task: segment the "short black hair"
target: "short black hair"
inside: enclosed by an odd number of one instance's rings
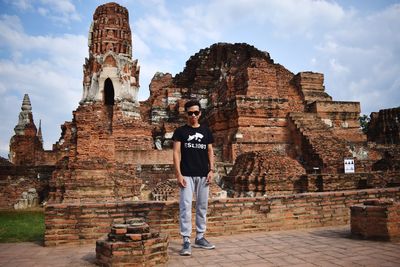
[[[186,112],[190,107],[195,106],[197,105],[199,108],[199,110],[201,110],[201,106],[199,101],[196,99],[192,99],[188,101],[187,101],[184,106]]]

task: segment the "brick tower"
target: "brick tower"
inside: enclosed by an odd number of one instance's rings
[[[10,141],[10,153],[9,158],[12,163],[18,165],[25,165],[34,166],[36,157],[38,153],[43,152],[43,143],[42,139],[41,134],[39,135],[35,124],[33,120],[32,109],[31,103],[28,94],[25,94],[22,104],[18,124],[14,127],[15,134]]]
[[[93,16],[93,21],[90,27],[88,39],[89,52],[89,56],[84,65],[83,94],[81,104],[95,103],[99,102],[109,106],[118,105],[123,111],[125,115],[136,117],[140,117],[139,106],[137,96],[139,85],[139,68],[137,60],[132,60],[132,38],[129,23],[129,17],[127,9],[115,3],[108,3],[98,7]]]
[[[138,196],[141,182],[136,176],[137,161],[126,162],[127,155],[154,149],[151,126],[141,120],[140,105],[137,99],[139,70],[137,60],[132,60],[132,47],[131,34],[127,9],[115,3],[108,3],[98,7],[95,11],[88,38],[89,56],[85,61],[83,68],[83,95],[78,107],[73,113],[73,119],[71,123],[64,123],[61,147],[67,150],[66,164],[57,169],[50,184],[51,188],[50,201],[61,202],[90,202],[132,200]]]

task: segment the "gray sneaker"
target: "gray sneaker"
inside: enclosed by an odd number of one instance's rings
[[[190,256],[191,254],[191,246],[190,242],[184,242],[181,250],[179,254],[182,256]]]
[[[215,245],[213,245],[210,243],[203,237],[204,238],[198,239],[195,240],[195,244],[193,246],[197,248],[210,249],[214,249],[215,247]]]

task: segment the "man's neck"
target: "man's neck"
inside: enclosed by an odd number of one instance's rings
[[[192,124],[188,123],[187,125],[193,128],[199,128],[200,127],[200,123],[194,124]]]

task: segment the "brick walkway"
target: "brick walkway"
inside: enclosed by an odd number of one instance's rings
[[[205,250],[193,248],[191,257],[182,257],[178,255],[181,240],[171,240],[169,250],[170,260],[166,266],[293,266],[400,266],[400,242],[387,242],[352,239],[348,227],[336,227],[334,228],[322,228],[303,230],[256,233],[207,238],[218,247],[214,250]],[[0,266],[36,267],[49,266],[94,266],[95,250],[94,245],[78,246],[44,247],[34,243],[14,243],[12,244],[0,244]]]

